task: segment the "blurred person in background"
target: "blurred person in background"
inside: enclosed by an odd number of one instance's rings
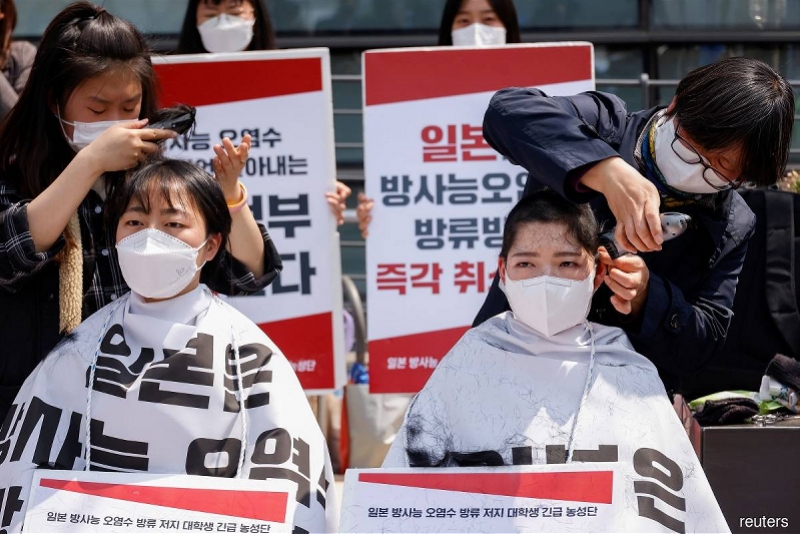
[[[521,43],[518,17],[513,0],[447,0],[442,15],[439,31],[438,45],[443,46],[483,46]],[[362,237],[367,238],[369,224],[372,220],[371,211],[375,203],[363,193],[359,193],[358,200],[357,216]]]
[[[447,0],[443,12],[439,30],[439,36],[438,45],[443,46],[478,46],[521,43],[518,19],[515,6],[512,0]]]
[[[6,115],[16,103],[19,95],[26,84],[36,53],[36,47],[27,41],[12,41],[11,36],[17,21],[17,14],[15,5],[13,0],[0,0],[0,69],[3,74],[0,78],[0,124],[4,120]]]
[[[262,0],[189,0],[178,44],[177,54],[186,54],[236,52],[248,50],[268,50],[276,48],[274,32],[269,14]]]

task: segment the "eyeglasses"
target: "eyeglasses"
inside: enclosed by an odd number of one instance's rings
[[[733,180],[729,179],[722,173],[710,164],[697,150],[691,143],[679,134],[680,125],[676,125],[675,136],[671,145],[673,152],[684,162],[690,164],[701,164],[704,168],[702,176],[708,185],[718,191],[724,191],[734,189],[738,189],[746,180],[746,176],[741,174]]]

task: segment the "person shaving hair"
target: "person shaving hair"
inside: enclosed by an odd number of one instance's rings
[[[648,479],[642,473],[652,472],[652,464],[662,465],[666,472],[657,475],[686,506],[660,515],[641,507],[624,522],[606,525],[608,531],[663,532],[723,532],[729,530],[690,442],[674,412],[653,363],[634,351],[623,330],[587,321],[593,292],[604,282],[605,268],[598,260],[598,226],[589,206],[572,204],[552,190],[542,190],[526,197],[508,214],[498,266],[501,284],[512,308],[468,331],[443,359],[409,407],[403,425],[384,462],[382,467],[440,467],[497,466],[586,462],[615,462],[622,469],[626,503],[637,503],[635,485]]]

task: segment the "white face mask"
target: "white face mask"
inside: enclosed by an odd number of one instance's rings
[[[655,161],[657,166],[668,185],[679,191],[688,193],[705,194],[717,193],[719,190],[711,186],[703,177],[705,168],[701,163],[694,164],[688,163],[678,156],[672,146],[675,139],[676,126],[674,118],[665,117],[659,119],[655,132]],[[688,159],[697,158],[696,154],[682,144],[679,139],[675,143],[675,149],[685,151],[684,157]],[[706,175],[712,177],[712,181],[719,187],[728,186],[728,182],[718,177],[709,170]]]
[[[472,25],[452,31],[451,35],[454,46],[477,46],[500,45],[506,44],[506,29],[501,26],[491,26],[479,23],[473,23]]]
[[[153,228],[146,228],[119,241],[116,246],[120,266],[124,279],[133,292],[147,298],[171,298],[187,287],[201,267],[196,264],[199,251],[208,241],[195,248],[177,238]]]
[[[204,47],[210,52],[215,53],[236,52],[245,50],[253,38],[255,19],[248,20],[244,18],[223,13],[206,21],[197,27]]]
[[[515,318],[546,337],[552,336],[584,322],[588,315],[594,288],[594,272],[591,272],[585,279],[580,281],[545,275],[522,280],[511,280],[507,273],[503,289],[507,297]]]
[[[108,129],[115,125],[130,122],[130,120],[123,120],[101,121],[87,123],[78,121],[72,122],[67,121],[60,116],[60,110],[56,115],[59,120],[62,131],[69,145],[77,152],[86,147]],[[64,130],[63,123],[73,127],[73,133],[71,139]]]

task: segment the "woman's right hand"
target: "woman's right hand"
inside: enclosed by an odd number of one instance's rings
[[[374,200],[367,198],[365,194],[362,191],[358,196],[357,216],[359,228],[364,239],[368,236],[368,228],[371,221],[372,220],[371,211],[374,205]]]
[[[148,119],[143,119],[111,126],[86,147],[77,154],[88,159],[100,175],[101,173],[126,170],[136,166],[150,154],[156,153],[159,149],[157,142],[164,139],[177,137],[177,133],[171,130],[161,129],[146,129]]]
[[[585,172],[581,180],[582,184],[603,194],[616,220],[615,239],[629,253],[659,251],[663,242],[663,233],[659,216],[660,194],[654,185],[620,157],[613,157],[599,162]]]

